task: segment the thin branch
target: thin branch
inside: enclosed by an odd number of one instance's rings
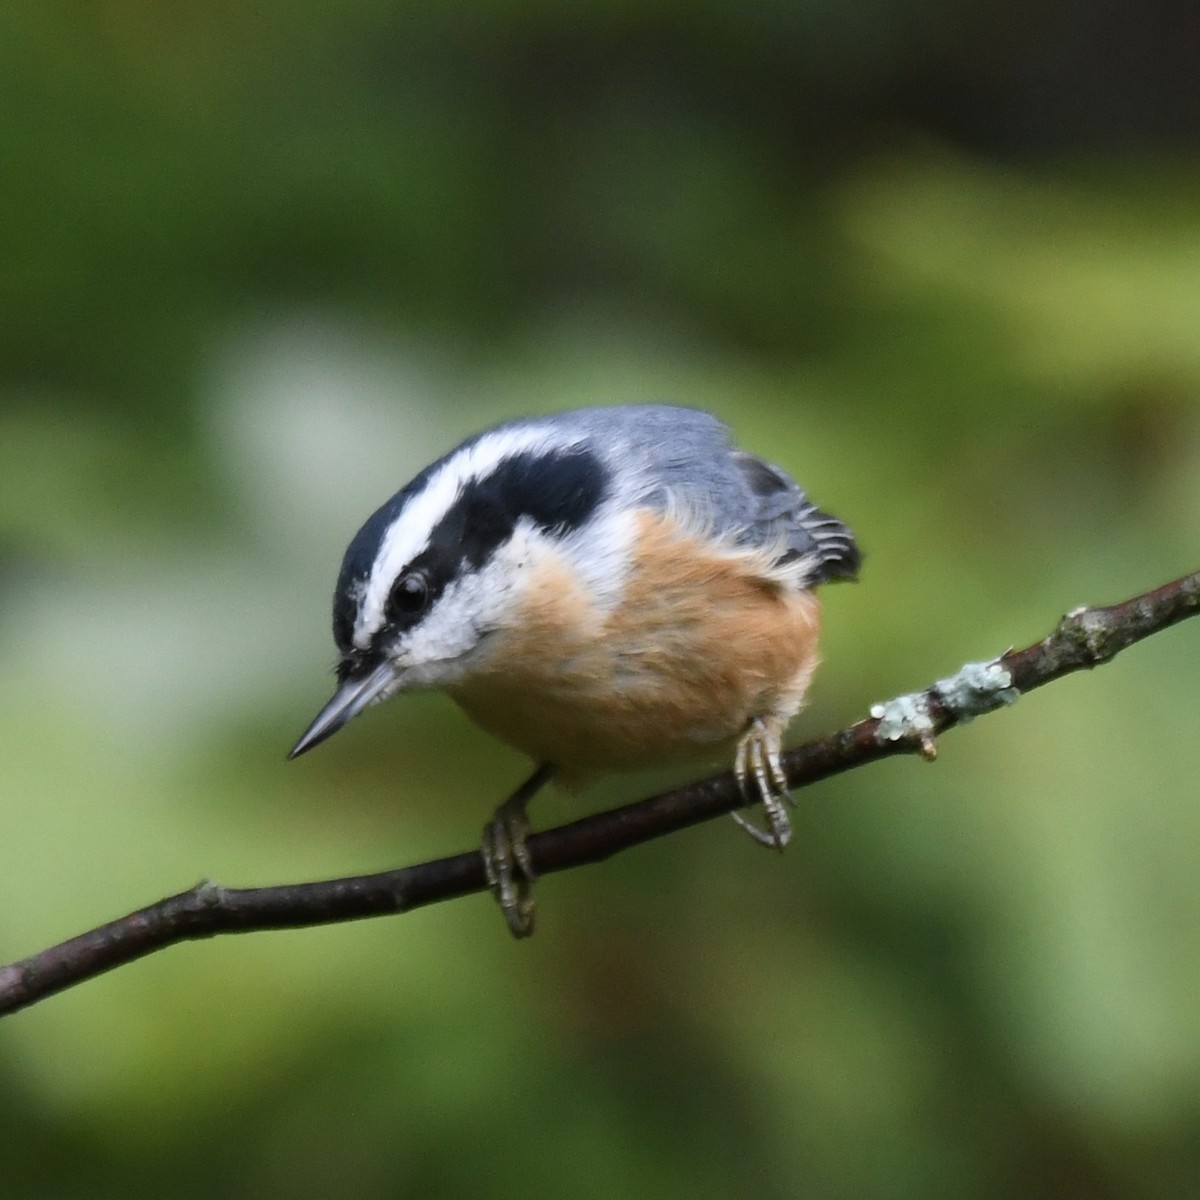
[[[68,987],[180,941],[230,933],[311,926],[402,912],[486,888],[480,852],[474,851],[378,874],[302,884],[240,889],[206,882],[0,969],[0,1014],[17,1011]],[[1070,673],[1104,663],[1127,646],[1200,611],[1200,571],[1115,606],[1076,610],[1064,616],[1050,636],[1021,650],[1012,650],[989,662],[972,664],[927,688],[874,707],[869,718],[788,752],[782,761],[791,786],[797,789],[866,763],[901,753],[936,754],[935,736],[959,724],[1015,701],[1018,696]],[[726,774],[531,836],[528,845],[538,875],[604,860],[618,851],[733,811],[745,803],[730,775]]]

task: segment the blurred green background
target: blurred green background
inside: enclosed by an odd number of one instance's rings
[[[1116,601],[1196,567],[1200,520],[1200,17],[1183,2],[1036,5],[1023,0],[491,3],[18,3],[0,13],[0,959],[16,958],[207,876],[242,885],[358,873],[462,849],[526,767],[436,696],[397,700],[296,764],[282,757],[329,691],[328,599],[343,546],[364,515],[434,455],[494,419],[585,403],[670,398],[711,408],[854,526],[868,555],[861,585],[828,591],[825,664],[794,737],[836,728],[877,701],[1044,634],[1068,607]],[[187,1196],[1196,1197],[1200,1192],[1200,739],[1196,738],[1198,628],[1187,624],[944,739],[936,767],[905,759],[858,771],[803,793],[793,848],[772,857],[721,821],[542,883],[539,935],[518,946],[482,896],[387,921],[186,944],[92,982],[0,1023],[0,1155],[11,1196]],[[592,806],[638,795],[647,781],[621,779],[586,794]],[[568,819],[580,802],[550,794],[534,808],[539,824]]]

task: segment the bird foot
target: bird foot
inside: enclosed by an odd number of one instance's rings
[[[483,829],[481,852],[487,881],[514,938],[523,938],[533,935],[535,922],[535,901],[532,893],[536,875],[526,841],[530,828],[526,812],[527,803],[551,775],[548,767],[540,768],[501,805]]]
[[[738,812],[730,813],[735,822],[759,844],[782,851],[791,839],[792,828],[784,803],[795,805],[780,761],[778,739],[772,736],[761,718],[755,718],[737,748],[733,770],[741,793],[748,803],[760,803],[769,828],[763,829]]]

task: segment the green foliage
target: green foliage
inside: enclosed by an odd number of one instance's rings
[[[827,592],[825,663],[795,737],[854,720],[876,701],[1043,634],[1074,604],[1114,601],[1193,568],[1200,504],[1199,182],[1192,159],[1147,150],[1000,159],[923,133],[878,100],[928,53],[957,62],[990,18],[952,5],[591,5],[208,4],[192,10],[119,0],[82,9],[12,5],[0,15],[0,584],[0,958],[14,958],[195,881],[263,883],[365,871],[463,848],[525,767],[435,696],[396,700],[298,764],[282,755],[326,694],[328,594],[344,542],[366,511],[457,437],[510,413],[668,396],[714,409],[855,527],[868,554],[861,585]],[[879,1197],[1185,1196],[1197,1187],[1200,1097],[1200,814],[1193,724],[1195,630],[1186,625],[946,738],[937,766],[892,761],[805,792],[788,854],[767,856],[721,824],[541,884],[539,935],[518,947],[482,897],[389,921],[183,946],[117,972],[0,1024],[0,1123],[13,1195],[634,1195]],[[640,781],[608,780],[583,795],[538,801],[539,823],[638,793]]]

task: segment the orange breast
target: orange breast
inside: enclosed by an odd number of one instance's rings
[[[552,555],[530,568],[530,580],[512,628],[495,635],[496,650],[484,666],[448,692],[480,726],[534,758],[574,773],[633,768],[693,758],[731,746],[752,719],[759,716],[782,728],[799,708],[817,662],[819,606],[814,595],[769,578],[760,554],[729,552],[716,554],[670,519],[648,512],[642,514],[622,601],[609,613],[600,613],[575,583],[568,564]]]

